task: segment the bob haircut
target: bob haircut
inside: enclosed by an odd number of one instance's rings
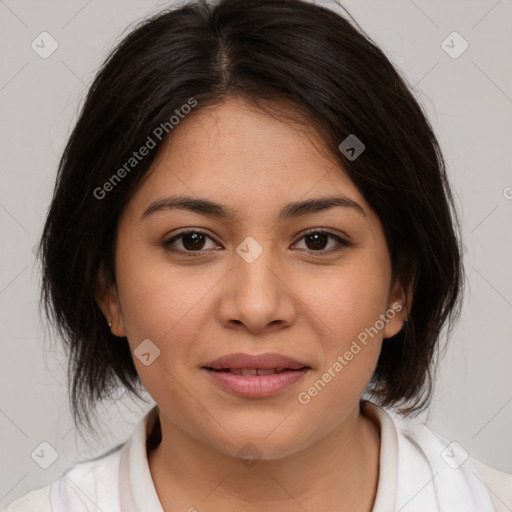
[[[111,52],[94,79],[60,161],[55,188],[40,243],[42,270],[41,300],[46,314],[64,341],[68,359],[69,397],[76,425],[91,424],[90,415],[99,401],[111,397],[120,386],[139,397],[142,389],[127,341],[112,335],[96,300],[100,286],[115,285],[115,245],[118,221],[122,211],[139,186],[166,139],[172,136],[172,120],[196,102],[191,116],[204,106],[216,105],[231,97],[243,98],[275,117],[279,101],[292,105],[297,118],[317,129],[328,152],[342,166],[382,223],[392,263],[392,274],[415,295],[404,329],[385,342],[367,390],[381,406],[404,406],[398,412],[407,415],[425,408],[430,403],[440,335],[447,325],[449,333],[460,312],[464,277],[459,238],[460,225],[440,148],[429,122],[405,81],[380,49],[356,24],[330,9],[301,0],[222,0],[212,5],[205,0],[194,0],[144,19]],[[363,154],[350,160],[338,147],[352,133],[366,145]],[[126,164],[150,137],[155,147],[128,169]]]

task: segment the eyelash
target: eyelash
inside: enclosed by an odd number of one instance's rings
[[[317,234],[324,234],[337,240],[340,246],[326,250],[313,250],[305,249],[310,253],[321,256],[327,255],[341,250],[352,245],[352,244],[345,239],[329,231],[315,229],[311,229],[295,242],[294,245],[303,239],[310,235]],[[194,234],[202,234],[214,241],[212,237],[205,232],[200,230],[186,230],[188,231],[183,231],[173,236],[169,239],[163,242],[164,249],[170,252],[189,257],[197,257],[206,252],[205,250],[191,251],[186,251],[179,249],[173,248],[171,244],[185,235]]]

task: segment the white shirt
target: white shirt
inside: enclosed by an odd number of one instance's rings
[[[419,420],[403,418],[394,412],[367,401],[362,401],[365,414],[372,417],[380,426],[381,437],[378,488],[372,512],[510,512],[512,508],[512,475],[499,471],[468,456],[459,445],[449,442],[431,430]],[[130,437],[125,443],[94,459],[77,463],[66,470],[64,475],[48,486],[31,491],[13,502],[4,512],[123,512],[164,512],[151,477],[147,456],[146,441],[158,418],[158,409],[156,405],[139,422]]]

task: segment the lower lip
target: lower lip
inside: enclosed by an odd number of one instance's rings
[[[300,381],[310,368],[286,371],[277,374],[246,376],[238,375],[227,372],[220,372],[203,368],[210,376],[215,384],[224,390],[240,396],[256,398],[269,396],[273,395],[290,386]]]

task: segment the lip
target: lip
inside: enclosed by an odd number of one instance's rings
[[[301,380],[311,367],[290,357],[275,353],[270,353],[254,355],[242,353],[237,353],[221,357],[205,364],[202,368],[217,386],[228,393],[243,397],[260,398],[274,395]],[[277,369],[281,372],[265,375],[239,375],[219,370],[228,370],[231,369],[260,369],[264,370]]]
[[[216,359],[203,365],[203,368],[224,369],[262,369],[285,368],[296,370],[309,366],[305,363],[299,361],[287,356],[282,355],[278,353],[266,353],[253,355],[245,353],[233,353]]]
[[[202,371],[206,372],[215,384],[223,390],[238,396],[252,398],[261,398],[274,395],[288,387],[300,381],[311,368],[306,368],[298,370],[291,370],[269,375],[262,375],[246,376],[233,374],[226,372],[218,371],[202,368]]]

